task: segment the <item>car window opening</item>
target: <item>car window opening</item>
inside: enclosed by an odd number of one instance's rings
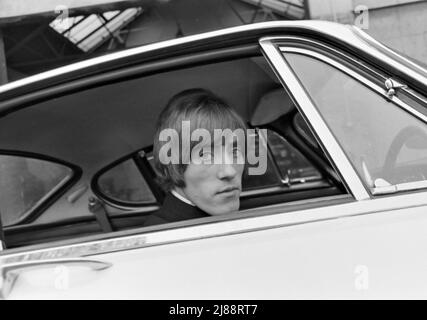
[[[148,218],[162,206],[164,194],[156,178],[156,170],[153,166],[152,141],[154,124],[159,112],[176,92],[195,87],[204,87],[224,98],[243,118],[251,128],[266,129],[268,133],[266,138],[268,147],[268,164],[266,174],[251,177],[244,173],[240,209],[261,208],[270,205],[339,195],[347,192],[303,119],[283,89],[263,57],[258,56],[181,69],[107,85],[61,97],[59,101],[47,101],[15,113],[8,120],[2,119],[3,125],[0,130],[10,130],[9,136],[13,135],[15,122],[25,123],[32,122],[38,124],[29,128],[28,135],[43,137],[53,130],[57,133],[48,143],[42,139],[11,141],[22,150],[30,148],[74,163],[83,169],[82,178],[52,206],[45,208],[43,213],[32,223],[4,228],[9,247],[13,247],[116,231],[140,228]],[[70,129],[73,125],[79,128],[70,138]],[[61,126],[60,119],[69,119],[67,126]],[[157,95],[159,86],[164,89],[162,95]]]
[[[285,57],[292,67],[333,133],[362,179],[373,195],[384,195],[416,190],[427,188],[427,144],[425,143],[427,135],[427,127],[424,114],[418,113],[418,109],[395,102],[393,98],[405,85],[393,81],[388,79],[385,85],[388,91],[387,97],[371,88],[367,84],[352,77],[339,67],[339,62],[334,65],[306,54],[286,52]],[[325,80],[324,74],[328,74],[329,79]],[[378,118],[378,114],[385,115]]]

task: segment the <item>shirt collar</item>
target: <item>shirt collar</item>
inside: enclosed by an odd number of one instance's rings
[[[194,206],[196,205],[189,200],[174,190],[171,190],[171,193],[177,198],[185,203],[186,203],[192,206]]]

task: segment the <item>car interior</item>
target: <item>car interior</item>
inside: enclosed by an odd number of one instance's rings
[[[164,194],[162,186],[158,184],[152,162],[152,146],[156,120],[161,110],[172,96],[183,90],[193,88],[206,88],[221,97],[238,112],[251,128],[268,129],[268,136],[258,135],[258,142],[268,142],[268,164],[266,174],[259,176],[244,175],[241,199],[241,210],[264,207],[277,204],[338,195],[348,192],[322,150],[308,125],[262,56],[254,56],[175,69],[104,85],[53,98],[22,109],[0,118],[0,136],[7,138],[0,141],[0,169],[10,175],[0,183],[0,188],[10,190],[1,199],[0,207],[7,247],[11,248],[121,230],[140,228],[148,217],[161,207]]]

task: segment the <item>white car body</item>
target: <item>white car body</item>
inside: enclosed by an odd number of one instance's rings
[[[271,36],[263,34],[259,43],[278,76],[287,78],[286,89],[294,93],[304,112],[346,183],[350,194],[273,205],[254,209],[209,223],[194,225],[178,223],[172,228],[162,230],[146,229],[116,232],[101,238],[84,238],[5,250],[0,253],[1,291],[3,298],[15,299],[325,299],[418,298],[427,298],[427,191],[425,185],[410,192],[397,192],[384,196],[375,196],[364,183],[318,113],[310,107],[311,103],[297,82],[292,81],[290,73],[272,43],[286,36],[289,30],[301,30],[323,34],[364,51],[393,66],[415,82],[427,85],[426,72],[402,57],[392,59],[393,53],[386,54],[356,35],[352,27],[324,22],[306,21],[264,23],[227,29],[126,50],[53,70],[0,87],[0,95],[70,72],[76,72],[97,64],[169,47],[252,30],[276,30]]]

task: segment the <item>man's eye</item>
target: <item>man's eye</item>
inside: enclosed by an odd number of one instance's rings
[[[243,156],[243,155],[240,149],[238,148],[233,148],[233,149],[232,153],[234,158],[238,158]]]
[[[202,150],[199,152],[199,156],[202,161],[211,161],[212,159],[212,153],[208,151],[204,151]]]

